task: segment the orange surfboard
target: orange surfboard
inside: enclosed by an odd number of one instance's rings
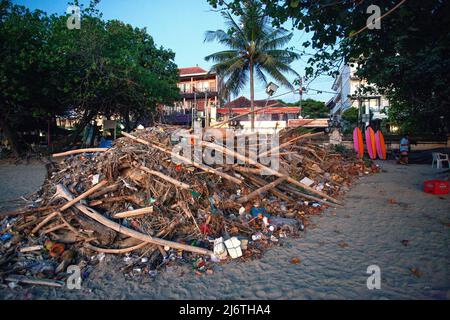
[[[375,160],[377,155],[376,151],[375,134],[372,128],[370,128],[370,127],[366,129],[365,135],[366,141],[366,145],[369,156],[372,160]]]
[[[363,141],[362,132],[360,128],[355,128],[353,132],[353,137],[354,149],[357,154],[358,159],[362,159],[364,154],[364,145]]]
[[[375,135],[376,148],[377,152],[378,158],[382,160],[386,160],[386,147],[384,137],[381,131],[379,130],[378,130]]]

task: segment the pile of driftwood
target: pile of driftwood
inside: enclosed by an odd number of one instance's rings
[[[74,150],[55,156],[44,185],[34,198],[32,206],[15,211],[0,214],[0,235],[10,235],[10,239],[0,242],[0,276],[7,280],[25,276],[33,276],[63,279],[68,265],[90,262],[82,257],[91,257],[96,254],[138,254],[151,270],[161,266],[174,253],[184,259],[204,257],[202,261],[226,259],[227,254],[217,257],[217,239],[229,239],[233,237],[242,241],[243,259],[257,256],[266,248],[288,234],[294,234],[305,226],[309,215],[318,213],[326,207],[342,205],[337,198],[350,184],[353,177],[374,171],[377,167],[354,159],[353,154],[347,155],[311,141],[320,134],[307,133],[300,134],[298,130],[288,130],[281,133],[279,146],[266,153],[276,153],[279,160],[279,169],[275,170],[252,159],[248,150],[242,152],[211,141],[205,141],[191,135],[184,136],[198,146],[235,159],[235,163],[210,166],[194,161],[186,156],[172,153],[173,141],[170,136],[177,128],[166,126],[157,126],[129,134],[123,133],[124,137],[117,140],[111,149],[92,149]],[[47,273],[42,271],[42,260],[49,260],[54,263]],[[40,261],[36,272],[31,272],[35,260]],[[41,282],[28,278],[22,281]]]

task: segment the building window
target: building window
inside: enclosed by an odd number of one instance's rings
[[[380,98],[370,98],[368,101],[369,107],[372,111],[379,112],[380,110]]]

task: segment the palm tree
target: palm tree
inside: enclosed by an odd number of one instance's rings
[[[222,13],[228,30],[207,31],[205,35],[205,42],[210,42],[215,40],[229,48],[229,50],[218,52],[205,57],[205,61],[211,61],[215,63],[211,69],[225,79],[224,88],[224,93],[237,95],[247,84],[250,79],[251,125],[252,131],[255,125],[254,102],[254,76],[267,85],[267,74],[284,86],[294,90],[293,86],[282,73],[290,73],[299,76],[289,65],[300,57],[297,53],[284,49],[280,49],[292,39],[293,34],[282,28],[273,28],[270,19],[263,14],[261,3],[257,0],[247,0],[243,5],[237,22],[228,11]]]

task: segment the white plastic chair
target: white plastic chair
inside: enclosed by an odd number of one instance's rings
[[[450,163],[449,158],[447,154],[437,153],[432,153],[433,159],[432,163],[432,167],[433,169],[435,162],[436,164],[436,168],[438,169],[442,168],[442,162],[447,162],[448,168],[450,168]]]

